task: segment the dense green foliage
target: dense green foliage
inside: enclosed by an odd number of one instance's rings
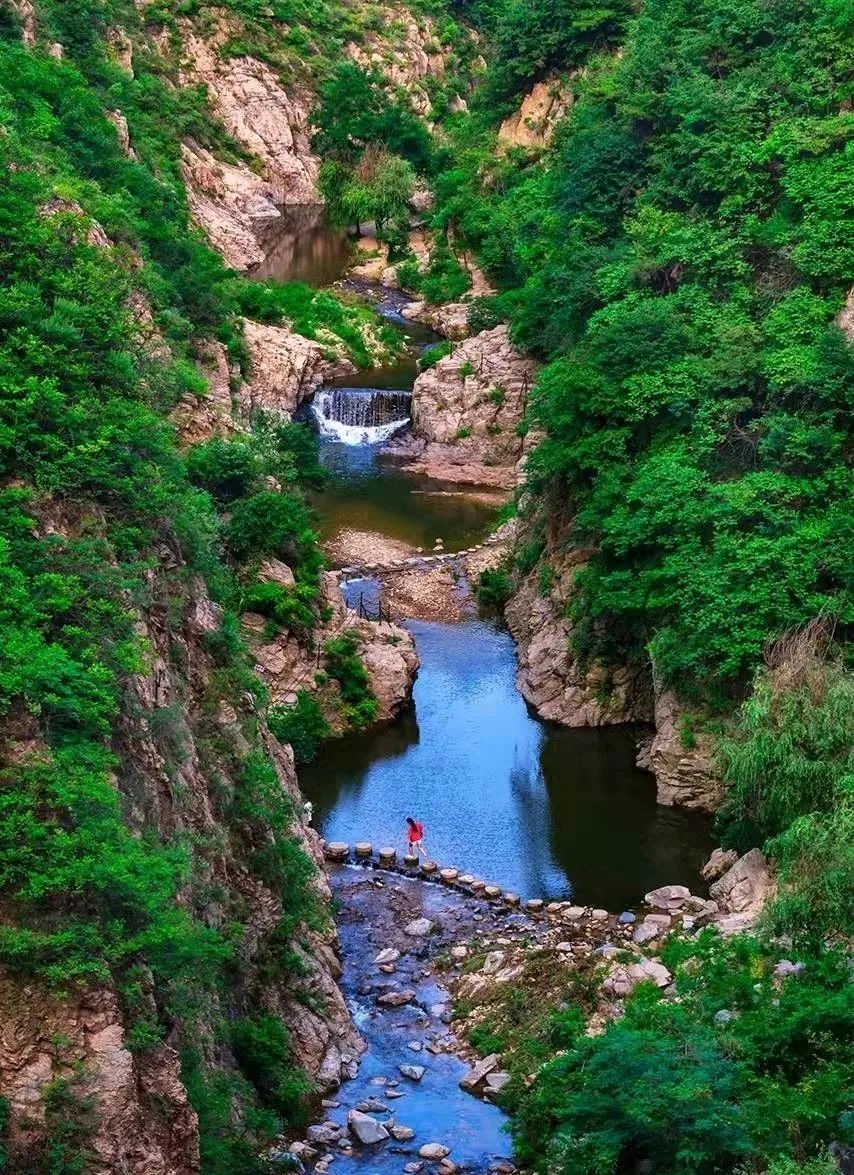
[[[597,989],[555,992],[551,1019],[527,997],[527,979],[481,1022],[471,1043],[505,1052],[518,1158],[536,1170],[581,1175],[649,1169],[687,1173],[825,1171],[827,1142],[851,1140],[845,1096],[852,1077],[846,1046],[854,1021],[844,966],[827,944],[852,933],[852,730],[854,698],[840,650],[795,634],[768,651],[769,641],[820,616],[838,616],[837,641],[850,623],[850,346],[835,322],[854,275],[851,222],[850,14],[834,3],[649,0],[633,12],[617,4],[597,7],[598,32],[584,34],[585,7],[477,0],[456,5],[485,32],[489,73],[468,115],[449,123],[448,165],[436,177],[435,233],[473,249],[500,289],[483,312],[508,318],[515,341],[544,359],[527,422],[545,433],[528,462],[530,492],[521,505],[527,530],[514,561],[547,594],[560,543],[593,551],[570,605],[575,656],[612,665],[653,660],[658,680],[720,712],[706,722],[727,728],[720,763],[730,791],[718,823],[723,842],[742,851],[760,844],[774,859],[781,890],[757,938],[716,944],[712,935],[669,949],[679,1000],[641,989],[601,1037],[582,1034]],[[498,146],[497,123],[532,81],[585,64],[585,75],[569,81],[574,103],[548,148],[526,151]],[[775,982],[770,970],[787,952],[807,965],[801,977]],[[725,717],[753,686],[736,717]]]
[[[770,913],[775,929],[815,943],[828,936],[854,933],[854,681],[837,660],[826,661],[821,655],[825,626],[815,625],[778,646],[770,666],[758,673],[752,694],[742,708],[737,724],[719,748],[729,793],[717,819],[724,843],[743,850],[759,843],[775,861],[782,890]]]
[[[279,1064],[274,1069],[244,1031],[239,1049],[228,1023],[250,993],[234,981],[249,912],[241,896],[211,884],[212,867],[230,852],[282,908],[279,923],[260,945],[259,971],[267,981],[300,990],[300,964],[291,944],[302,923],[317,923],[311,864],[293,835],[295,817],[273,765],[259,750],[257,717],[247,699],[264,691],[249,669],[235,614],[243,606],[258,606],[257,562],[266,554],[292,559],[298,579],[291,598],[273,601],[273,621],[304,630],[317,622],[320,557],[302,492],[322,482],[314,439],[301,427],[258,418],[250,436],[198,446],[184,459],[165,416],[182,395],[207,393],[195,362],[203,340],[214,338],[245,368],[240,315],[293,324],[367,363],[365,326],[377,333],[372,316],[302,287],[251,283],[230,272],[191,228],[179,170],[180,140],[186,135],[230,158],[238,152],[209,113],[203,91],[170,86],[162,62],[137,52],[133,79],[111,64],[104,42],[109,17],[134,30],[139,18],[132,3],[39,4],[40,30],[64,43],[64,61],[24,48],[5,4],[0,29],[0,381],[0,637],[0,712],[11,752],[0,770],[0,958],[7,973],[69,993],[90,982],[114,984],[124,1005],[128,1048],[140,1053],[169,1037],[183,1050],[185,1080],[200,1117],[204,1171],[225,1175],[267,1169],[255,1156],[302,1110],[306,1087],[274,1016],[261,1025]],[[209,680],[200,714],[175,706],[128,714],[125,699],[128,681],[151,668],[152,652],[137,630],[140,613],[158,616],[181,680],[181,628],[201,579],[224,610],[221,629],[205,638]],[[30,1170],[80,1170],[91,1116],[65,1083],[45,1087],[45,1136]],[[134,793],[134,756],[126,753],[124,720],[147,732],[163,756],[176,810],[168,835],[141,817]],[[210,788],[217,839],[184,831],[186,740],[191,733]],[[120,107],[128,120],[136,158],[126,158],[104,110]],[[212,717],[222,701],[237,715],[241,733],[232,746]],[[248,1072],[219,1072],[213,1060],[233,1044]]]
[[[690,1173],[766,1170],[769,1160],[797,1159],[793,1169],[819,1152],[827,1138],[851,1141],[846,1109],[852,1074],[849,1041],[853,1018],[845,957],[829,953],[809,958],[803,975],[779,981],[771,973],[776,956],[747,935],[723,943],[710,931],[691,943],[677,943],[664,952],[664,962],[673,969],[680,1000],[667,1001],[650,985],[642,985],[627,1003],[625,1017],[609,1025],[602,1037],[585,1037],[581,1022],[556,1012],[549,1030],[564,1051],[541,1070],[529,1091],[520,1080],[511,1091],[517,1152],[527,1167],[572,1175],[600,1175],[631,1170],[634,1164],[649,1161],[655,1170]]]
[[[354,730],[363,729],[376,719],[378,711],[378,702],[371,692],[367,672],[358,654],[360,639],[357,632],[349,628],[340,635],[327,641],[324,646],[326,673],[339,684],[346,726]]]
[[[312,762],[315,758],[321,744],[330,734],[330,727],[318,702],[311,693],[304,689],[298,691],[296,702],[291,706],[271,707],[268,712],[268,722],[271,730],[279,740],[291,745],[296,763],[300,765]]]
[[[833,5],[657,0],[628,25],[622,56],[591,59],[586,77],[575,82],[576,102],[544,164],[494,152],[494,134],[473,118],[458,128],[456,165],[440,176],[437,222],[479,248],[482,260],[502,284],[516,339],[548,360],[534,395],[532,417],[548,433],[528,463],[534,491],[554,485],[574,510],[573,542],[597,547],[573,605],[576,650],[585,657],[654,656],[660,675],[688,691],[719,695],[749,679],[767,638],[826,609],[842,610],[850,535],[844,425],[846,384],[851,387],[851,356],[834,321],[854,269],[846,193],[851,187],[850,114],[841,113],[847,64],[842,10]]]

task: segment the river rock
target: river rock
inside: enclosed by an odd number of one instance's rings
[[[391,1134],[394,1139],[401,1142],[410,1141],[415,1137],[415,1132],[413,1128],[402,1124],[395,1124],[391,1129]]]
[[[485,1082],[487,1094],[496,1094],[508,1084],[511,1079],[509,1073],[502,1071],[495,1071],[488,1074]]]
[[[503,951],[497,950],[487,954],[486,958],[481,968],[482,973],[486,975],[494,975],[500,971],[504,963],[506,955]]]
[[[369,1098],[356,1104],[355,1109],[364,1114],[388,1113],[388,1108],[382,1100],[375,1098]]]
[[[766,858],[760,849],[754,848],[737,860],[735,864],[710,887],[710,898],[717,902],[723,915],[740,915],[745,925],[751,925],[758,919],[767,901],[776,893],[776,886]],[[722,919],[717,919],[719,927]]]
[[[386,992],[377,997],[376,1003],[385,1007],[399,1007],[410,1003],[415,999],[416,995],[415,991],[410,989],[404,989]]]
[[[667,926],[656,920],[654,922],[650,917],[644,919],[640,924],[635,926],[632,936],[632,941],[638,945],[643,945],[652,941],[661,936],[669,928],[670,918],[667,919]]]
[[[432,1161],[439,1161],[447,1157],[450,1153],[450,1148],[440,1143],[433,1142],[422,1145],[419,1149],[419,1156],[424,1159]]]
[[[319,1145],[333,1145],[339,1140],[344,1129],[339,1125],[333,1122],[325,1122],[318,1124],[312,1125],[307,1128],[306,1135],[309,1142]]]
[[[689,889],[682,885],[665,885],[647,893],[644,898],[645,903],[655,909],[671,912],[676,912],[684,906],[686,901],[691,895]]]
[[[467,1092],[474,1092],[477,1088],[498,1065],[498,1054],[491,1054],[475,1064],[459,1082],[460,1087]]]
[[[434,928],[434,923],[429,919],[425,917],[421,917],[410,922],[404,927],[404,932],[411,937],[422,938],[428,936]]]
[[[364,1145],[375,1145],[389,1138],[389,1133],[385,1126],[372,1117],[353,1108],[348,1114],[348,1127],[352,1134]]]
[[[407,1064],[402,1064],[398,1066],[399,1072],[405,1077],[415,1082],[420,1082],[423,1077],[426,1070],[423,1066]]]
[[[727,850],[719,847],[713,850],[709,858],[702,867],[701,874],[704,880],[711,882],[720,877],[734,865],[738,858],[737,852],[731,849]]]
[[[374,963],[378,965],[395,963],[401,958],[401,952],[394,948],[387,948],[380,951],[374,958]]]
[[[604,995],[616,998],[627,998],[641,982],[650,981],[660,988],[666,987],[672,980],[671,974],[659,961],[645,958],[636,963],[621,964],[614,968],[601,985],[600,989]]]
[[[405,1175],[418,1175],[424,1169],[424,1162],[410,1162],[405,1164],[403,1168]]]

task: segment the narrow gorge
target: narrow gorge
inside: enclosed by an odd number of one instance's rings
[[[515,1175],[828,1175],[853,1169],[851,935],[854,690],[848,670],[850,483],[844,402],[851,375],[850,139],[843,20],[820,5],[667,1],[521,4],[514,0],[270,0],[0,0],[0,630],[0,1171],[15,1175]],[[423,845],[406,838],[408,816],[424,824]]]

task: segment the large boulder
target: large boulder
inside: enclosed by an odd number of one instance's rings
[[[755,924],[767,903],[776,894],[776,884],[767,859],[760,849],[754,848],[738,859],[732,867],[710,887],[710,896],[719,906],[722,915],[714,920],[723,932],[746,929]]]
[[[389,1132],[384,1125],[371,1116],[354,1109],[349,1111],[347,1120],[350,1133],[363,1145],[369,1146],[378,1144],[389,1138]]]

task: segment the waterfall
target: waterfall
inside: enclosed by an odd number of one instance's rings
[[[406,391],[365,388],[342,388],[322,388],[315,395],[312,410],[322,434],[345,444],[353,445],[378,443],[384,441],[408,423],[410,418],[411,393]]]

